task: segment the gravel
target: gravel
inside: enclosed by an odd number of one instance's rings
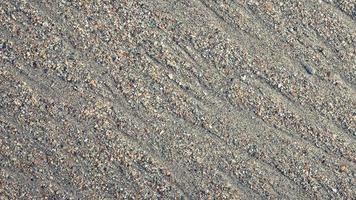
[[[355,3],[351,0],[338,1],[300,0],[253,0],[233,1],[229,0],[133,1],[45,1],[41,0],[19,1],[0,1],[0,199],[355,199],[356,125],[355,107],[356,103],[356,42]]]

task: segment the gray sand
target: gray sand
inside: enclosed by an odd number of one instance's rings
[[[47,1],[42,0],[1,0],[0,5],[0,199],[262,199],[356,199],[356,2],[352,0],[145,0],[100,1],[70,0]]]

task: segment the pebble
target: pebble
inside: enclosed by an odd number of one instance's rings
[[[345,165],[341,165],[340,168],[340,172],[347,172],[347,166]]]
[[[313,75],[315,74],[315,69],[309,65],[308,64],[304,64],[304,67],[308,74]]]

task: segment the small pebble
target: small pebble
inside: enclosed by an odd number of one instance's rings
[[[310,75],[314,75],[315,73],[315,69],[309,65],[308,64],[304,64],[304,67],[308,74],[309,72]]]
[[[345,165],[341,165],[340,168],[340,172],[347,172],[347,166]]]

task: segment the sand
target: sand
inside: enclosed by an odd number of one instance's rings
[[[4,0],[0,2],[0,199],[299,199],[355,199],[356,140],[356,3],[352,0],[242,0],[161,0],[85,1]]]

